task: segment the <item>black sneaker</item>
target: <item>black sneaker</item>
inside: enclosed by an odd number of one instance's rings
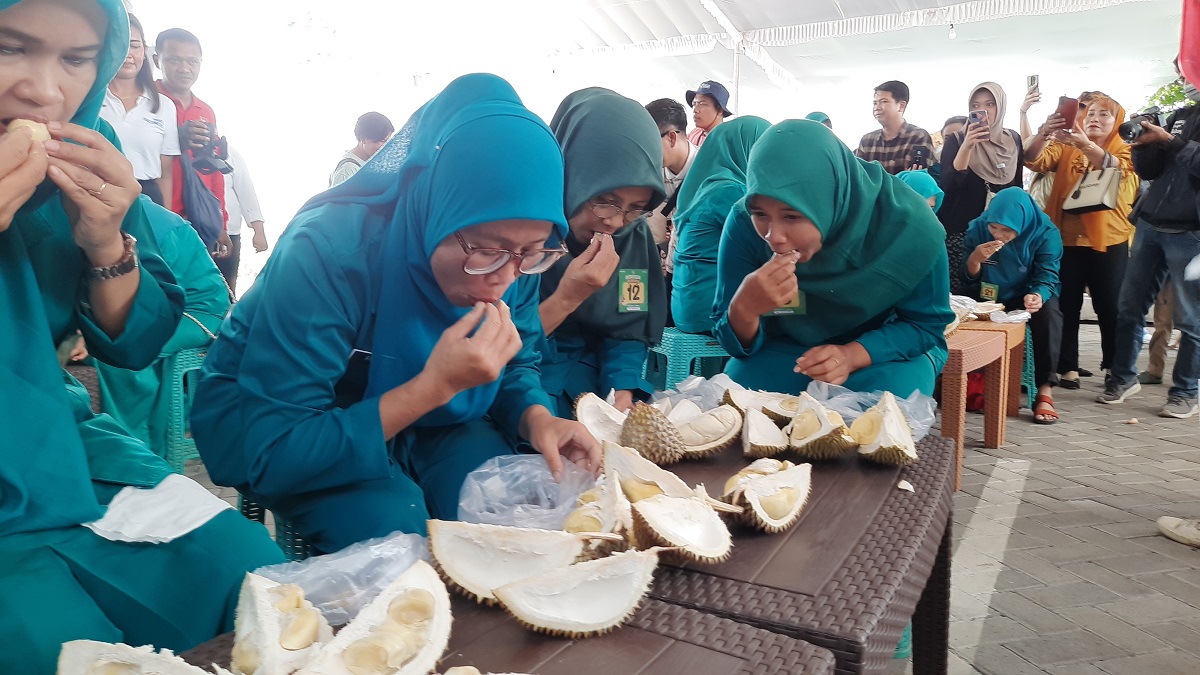
[[[1091,377],[1095,374],[1093,372],[1083,368],[1079,368],[1077,372],[1080,377]],[[1102,370],[1104,369],[1102,366]]]
[[[1096,398],[1098,402],[1106,404],[1118,404],[1123,402],[1130,396],[1140,391],[1141,386],[1136,380],[1130,384],[1126,385],[1121,384],[1113,378],[1109,378],[1105,385],[1105,391]]]

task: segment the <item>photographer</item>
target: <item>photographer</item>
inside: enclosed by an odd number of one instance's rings
[[[1167,402],[1158,412],[1161,417],[1187,418],[1197,414],[1197,380],[1200,375],[1200,280],[1185,280],[1184,269],[1200,252],[1200,122],[1196,106],[1181,108],[1170,115],[1163,126],[1135,117],[1136,126],[1123,126],[1122,136],[1133,137],[1132,165],[1141,178],[1153,182],[1144,197],[1139,200],[1130,218],[1136,226],[1131,255],[1119,298],[1113,369],[1106,380],[1104,393],[1097,399],[1102,403],[1116,404],[1140,390],[1135,363],[1142,343],[1145,316],[1167,275],[1172,279],[1175,293],[1174,320],[1182,335]],[[1185,82],[1185,94],[1193,101],[1200,100],[1200,94],[1191,82]]]

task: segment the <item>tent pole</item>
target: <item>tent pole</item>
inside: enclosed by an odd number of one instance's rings
[[[738,39],[735,43],[733,71],[733,83],[731,112],[737,114],[739,109],[740,89],[740,79],[741,59],[743,52],[742,41]]]

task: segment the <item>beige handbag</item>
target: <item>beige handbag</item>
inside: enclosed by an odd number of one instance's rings
[[[1102,169],[1088,172],[1082,176],[1064,202],[1062,211],[1078,215],[1117,208],[1121,179],[1121,172],[1112,156],[1106,152]]]

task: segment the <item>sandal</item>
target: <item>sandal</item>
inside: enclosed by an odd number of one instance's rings
[[[1038,395],[1035,399],[1035,403],[1033,408],[1034,422],[1038,424],[1048,425],[1058,423],[1059,417],[1055,411],[1053,399],[1050,395]],[[1044,407],[1040,412],[1038,406],[1047,406],[1048,409]]]

